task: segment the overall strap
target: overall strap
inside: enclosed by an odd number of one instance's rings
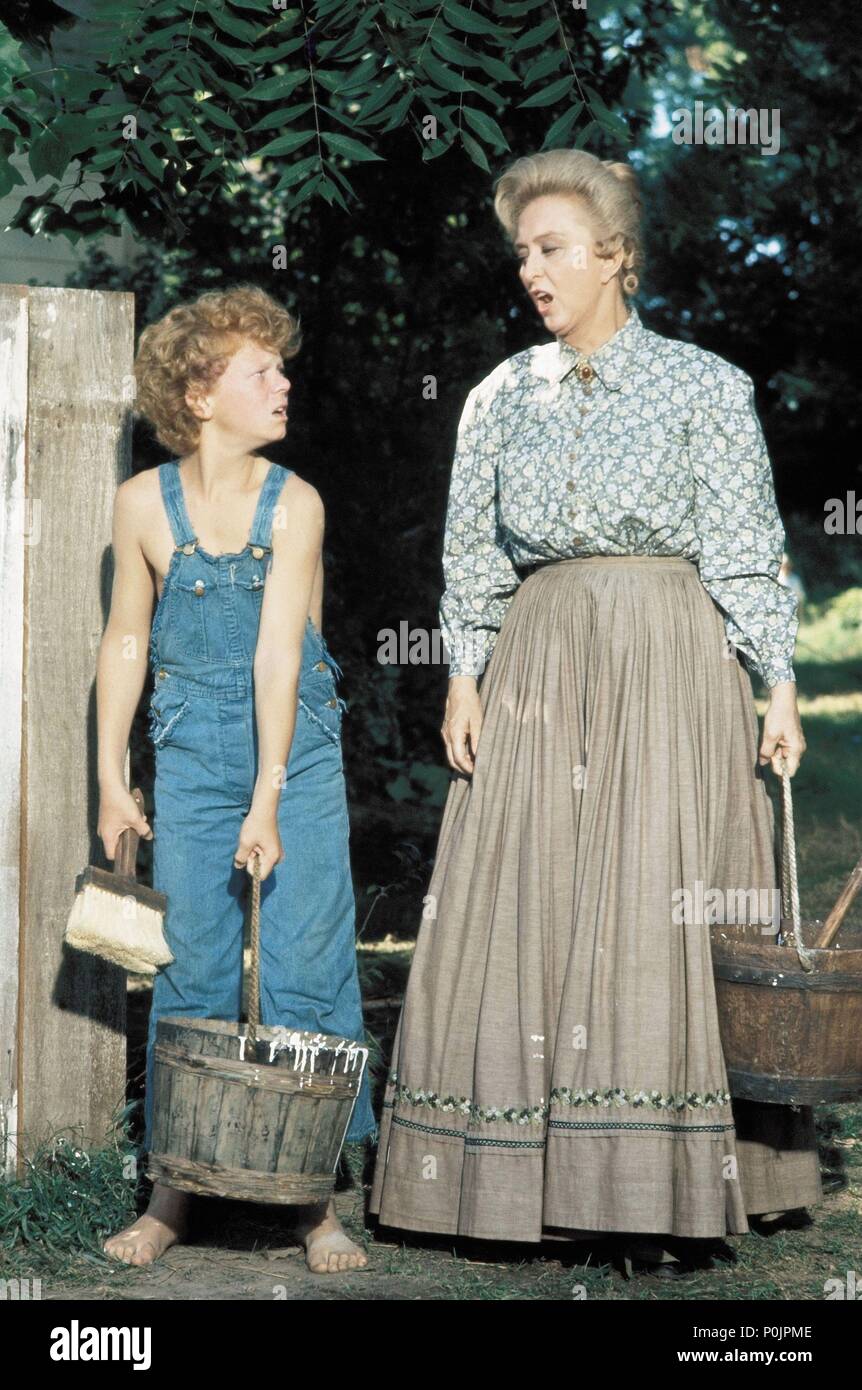
[[[159,466],[158,471],[162,497],[168,517],[176,547],[197,544],[197,539],[190,523],[186,509],[179,474],[179,460],[174,460]]]
[[[272,463],[261,489],[248,543],[254,549],[271,550],[271,538],[274,508],[287,477],[294,471],[276,463]]]

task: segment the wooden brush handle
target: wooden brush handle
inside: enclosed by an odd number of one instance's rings
[[[817,949],[829,948],[840,928],[846,914],[862,886],[862,857],[860,857],[822,927],[814,944]]]
[[[138,832],[131,827],[127,827],[118,838],[115,854],[113,872],[134,879],[136,875],[136,863],[139,838]],[[142,814],[144,810],[144,799],[140,788],[134,788],[131,794]]]

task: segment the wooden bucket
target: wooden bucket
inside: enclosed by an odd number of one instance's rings
[[[336,1168],[367,1062],[368,1046],[353,1040],[288,1028],[259,1026],[259,860],[255,858],[252,888],[249,1024],[174,1015],[158,1019],[154,1055],[153,1130],[147,1177],[188,1192],[266,1203],[303,1204],[325,1202],[334,1190]]]
[[[856,865],[826,921],[801,922],[800,918],[790,779],[785,771],[782,777],[782,924],[777,939],[763,936],[760,924],[711,924],[710,934],[721,1038],[731,1095],[765,1103],[792,1104],[850,1101],[862,1097],[862,938],[846,939],[846,946],[831,948],[843,920],[862,883],[862,858]]]

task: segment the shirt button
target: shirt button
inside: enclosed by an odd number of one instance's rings
[[[579,427],[574,432],[574,437],[578,439],[582,438],[583,432]]]
[[[568,515],[573,518],[576,514],[576,513],[574,509],[568,509]]]
[[[575,486],[574,482],[570,479],[567,483],[567,488],[569,491],[573,491]]]
[[[205,582],[199,579],[195,582],[194,589],[196,596],[202,596],[205,591]]]
[[[573,451],[569,453],[569,459],[574,462],[577,458],[577,454]]]

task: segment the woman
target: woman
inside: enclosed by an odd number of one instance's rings
[[[244,879],[258,855],[261,881],[261,1022],[361,1039],[362,1019],[355,949],[355,906],[349,864],[349,832],[340,738],[343,703],[335,693],[338,668],[321,634],[323,506],[314,487],[257,452],[286,436],[288,383],[283,359],[298,352],[298,325],[284,309],[256,287],[243,287],[178,306],[142,334],[136,365],[139,409],[154,422],[159,440],[181,457],[126,481],[117,491],[113,539],[115,571],[111,610],[98,659],[100,834],[109,860],[126,826],[152,837],[125,784],[124,765],[131,722],[143,688],[148,649],[154,677],[149,730],[156,754],[154,886],[168,896],[165,936],[176,960],[155,977],[148,1035],[144,1150],[150,1151],[153,1128],[153,1057],[157,1019],[165,1014],[239,1020],[241,1006]],[[135,1265],[151,1262],[185,1233],[188,1196],[157,1180],[147,1213],[104,1245],[109,1255]],[[367,1256],[341,1230],[332,1201],[300,1209],[297,1229],[313,1272],[329,1273],[365,1265]],[[346,1137],[353,1141],[376,1133],[365,1075]]]
[[[441,627],[452,659],[443,735],[453,779],[388,1077],[371,1208],[385,1225],[520,1242],[604,1232],[627,1233],[627,1259],[687,1270],[702,1243],[749,1230],[747,1215],[804,1206],[822,1195],[812,1111],[731,1102],[719,1034],[708,925],[678,921],[679,890],[774,888],[772,811],[760,764],[795,772],[804,749],[791,662],[797,624],[795,596],[777,582],[784,538],[767,457],[746,374],[712,353],[649,332],[631,303],[641,265],[640,202],[632,169],[577,151],[557,150],[517,160],[497,182],[495,210],[520,259],[520,278],[553,340],[513,355],[469,393],[460,425],[447,514]],[[749,667],[762,676],[771,693],[759,750]]]

